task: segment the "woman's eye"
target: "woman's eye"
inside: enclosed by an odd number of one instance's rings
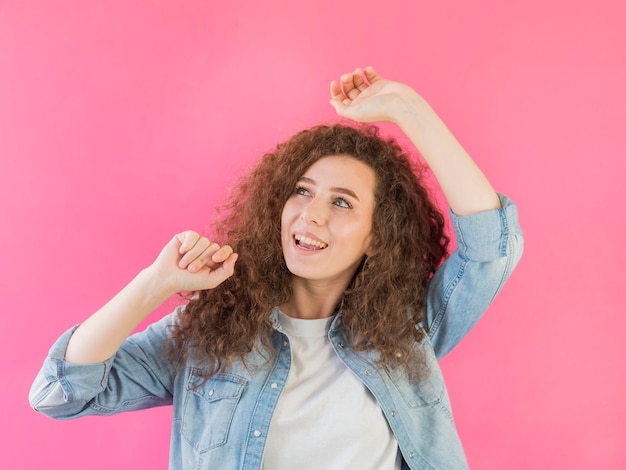
[[[294,191],[294,194],[301,195],[308,195],[309,193],[309,192],[306,188],[302,187],[296,187]]]
[[[340,207],[345,208],[352,208],[352,206],[349,202],[342,198],[336,198],[334,202],[334,204]]]

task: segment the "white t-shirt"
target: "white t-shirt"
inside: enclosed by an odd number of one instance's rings
[[[327,335],[332,318],[305,320],[292,318],[280,312],[279,319],[282,329],[289,338],[291,347],[292,361],[285,388],[280,397],[270,425],[263,458],[263,468],[269,470],[316,469],[400,470],[401,466],[401,457],[396,440],[388,425],[381,409],[370,392],[342,362],[332,348]]]

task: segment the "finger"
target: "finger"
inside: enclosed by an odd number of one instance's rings
[[[344,107],[338,105],[350,105],[351,101],[343,92],[341,84],[333,79],[330,84],[330,89],[331,97],[330,103],[338,114],[341,115],[340,109]]]
[[[346,98],[344,94],[343,93],[340,83],[333,79],[330,83],[330,94],[332,99],[335,100],[341,101]]]
[[[191,249],[196,243],[200,237],[199,233],[192,231],[184,231],[186,232],[179,233],[176,237],[180,243],[179,250],[178,250],[181,255],[185,253]]]
[[[361,68],[357,68],[353,73],[353,81],[354,85],[359,91],[363,91],[364,90],[369,86],[365,81],[363,75],[363,71]]]
[[[185,269],[195,262],[196,266],[202,266],[206,261],[210,259],[214,252],[219,249],[219,245],[212,243],[205,237],[200,237],[196,242],[184,255],[179,262],[179,268]]]
[[[222,265],[223,268],[228,277],[229,277],[234,273],[234,269],[236,262],[238,258],[238,254],[236,253],[231,253],[227,259],[226,259]]]
[[[206,266],[200,271],[196,273],[190,273],[189,276],[185,276],[185,286],[187,291],[197,291],[215,288],[228,278],[233,275],[235,265],[238,255],[233,253],[216,269],[210,269]]]
[[[197,271],[203,266],[213,270],[219,268],[222,263],[233,253],[233,249],[228,244],[221,247],[215,243],[213,243],[195,260],[190,264],[189,269],[192,271]]]
[[[198,271],[204,267],[208,268],[212,270],[218,268],[222,262],[216,262],[212,260],[216,252],[218,252],[220,248],[218,244],[212,242],[207,248],[194,259],[189,263],[188,270],[192,272]]]
[[[354,108],[352,100],[347,99],[343,101],[334,100],[330,100],[330,103],[333,107],[338,116],[345,118],[354,119],[353,116]]]
[[[354,78],[352,73],[349,73],[342,75],[340,79],[343,92],[345,96],[351,100],[355,98],[359,95],[360,91],[355,87]]]
[[[375,71],[373,67],[369,66],[367,66],[364,70],[364,74],[367,81],[371,84],[375,83],[377,81],[382,80],[382,76],[381,78]]]
[[[218,269],[212,270],[208,272],[209,284],[210,286],[207,288],[213,288],[220,284],[230,277],[234,274],[234,270],[235,264],[238,258],[238,254],[232,253],[221,265]]]
[[[231,246],[227,245],[224,245],[218,249],[211,257],[211,261],[215,263],[223,263],[232,253],[233,255],[233,250]]]

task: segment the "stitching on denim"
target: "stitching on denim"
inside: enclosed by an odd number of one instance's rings
[[[256,441],[251,441],[250,437],[258,419],[260,413],[259,409],[261,405],[261,399],[257,398],[256,402],[251,415],[247,432],[247,437],[245,441],[243,452],[244,460],[242,468],[246,468],[252,465],[256,457],[256,452],[254,452],[254,447],[261,445],[261,459],[263,456],[266,437],[261,440]],[[260,393],[259,397],[263,395],[268,385],[274,376],[275,371],[277,366],[280,361],[283,354],[281,346],[268,372]],[[291,368],[291,351],[289,357],[289,362],[287,365],[287,373],[285,377],[286,379]],[[280,394],[273,404],[272,414],[276,407]],[[283,337],[287,338],[284,333],[278,333]]]
[[[463,276],[468,261],[464,256],[460,256],[462,262],[456,275],[448,285],[445,290],[441,307],[434,319],[429,330],[429,338],[433,338],[434,335],[443,321],[443,317],[445,316],[448,306],[451,297]]]
[[[116,414],[131,406],[144,401],[150,401],[157,402],[170,403],[169,401],[156,396],[146,395],[146,396],[124,401],[115,407],[107,407],[100,404],[95,401],[95,399],[90,403],[90,407],[94,410],[101,414]]]
[[[499,253],[501,257],[507,256],[507,251],[509,236],[509,230],[508,219],[505,208],[499,208],[498,212],[500,220],[501,230],[501,234],[500,238],[501,240]]]
[[[63,391],[65,401],[69,403],[70,402],[74,401],[74,394],[71,385],[67,379],[65,373],[65,362],[61,360],[58,360],[57,365],[57,380]]]
[[[468,259],[466,253],[466,245],[463,237],[463,233],[460,226],[460,219],[456,219],[454,222],[455,230],[457,237],[457,254],[462,261],[456,276],[451,281],[446,288],[442,300],[442,305],[440,309],[429,326],[428,335],[429,338],[433,338],[434,335],[443,321],[443,317],[445,316],[449,301],[455,289],[463,275]]]
[[[463,232],[461,228],[461,218],[456,218],[454,221],[455,230],[458,252],[464,259],[467,258],[467,245],[465,241],[463,236]]]

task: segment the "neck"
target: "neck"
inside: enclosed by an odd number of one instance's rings
[[[317,282],[294,277],[292,279],[292,296],[287,302],[279,306],[280,310],[287,315],[294,318],[311,319],[327,318],[333,315],[337,304],[344,293],[347,286],[342,283]]]

